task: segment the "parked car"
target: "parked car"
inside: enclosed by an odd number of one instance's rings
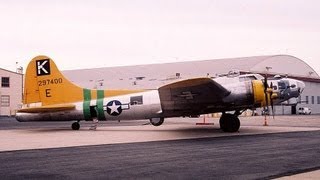
[[[309,115],[311,114],[311,109],[308,107],[300,107],[298,110],[299,115],[300,114]]]

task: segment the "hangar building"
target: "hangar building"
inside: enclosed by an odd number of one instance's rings
[[[158,64],[143,65],[114,67],[108,67],[89,69],[68,70],[63,72],[69,79],[80,86],[88,88],[105,89],[154,89],[168,83],[182,79],[198,77],[216,77],[222,74],[225,74],[231,71],[236,71],[242,74],[255,73],[264,74],[268,73],[268,76],[280,75],[283,77],[295,78],[305,82],[306,87],[300,98],[294,102],[298,102],[296,105],[289,102],[278,105],[275,109],[275,114],[296,114],[299,107],[308,107],[312,109],[312,114],[320,113],[320,77],[310,66],[300,59],[289,55],[273,55],[271,56],[262,56],[235,58],[197,61],[192,61]]]
[[[0,90],[0,116],[8,116],[15,115],[17,109],[21,108],[22,96],[23,74],[10,71],[3,69],[0,68],[0,78],[1,83]]]

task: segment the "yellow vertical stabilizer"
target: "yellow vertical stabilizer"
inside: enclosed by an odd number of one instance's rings
[[[46,56],[37,56],[31,60],[26,70],[25,79],[25,83],[24,96],[23,103],[28,106],[42,106],[67,103],[75,102],[83,100],[83,89],[75,85],[65,78],[58,69],[56,65],[52,59]]]

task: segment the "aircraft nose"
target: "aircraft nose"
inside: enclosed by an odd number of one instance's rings
[[[305,88],[305,83],[301,81],[297,81],[297,85],[299,89],[299,93],[301,94]]]

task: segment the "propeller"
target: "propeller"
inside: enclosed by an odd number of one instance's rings
[[[269,88],[267,77],[267,73],[264,78],[264,89],[265,99],[266,105],[265,103],[264,109],[265,111],[270,112],[269,109],[269,98],[270,96],[270,105],[271,105],[273,120],[274,118],[274,105],[272,96],[273,92],[273,85],[272,81]],[[265,114],[265,119],[266,117],[266,112]],[[269,94],[269,97],[268,96]]]

